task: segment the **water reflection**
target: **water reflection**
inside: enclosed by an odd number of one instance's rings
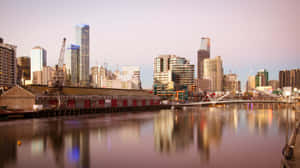
[[[17,158],[17,149],[16,138],[14,130],[10,129],[2,129],[0,128],[1,135],[0,142],[0,149],[1,153],[0,162],[0,167],[4,167],[7,165],[11,164],[15,162]],[[11,136],[7,136],[7,134],[13,135]]]
[[[217,107],[189,108],[185,111],[177,110],[162,110],[159,112],[152,112],[136,114],[121,114],[94,116],[87,116],[78,118],[74,117],[12,121],[0,123],[0,130],[1,134],[0,143],[0,167],[41,167],[47,165],[47,167],[97,167],[100,165],[121,167],[119,165],[128,164],[132,167],[140,167],[141,162],[134,162],[137,156],[144,159],[154,161],[150,164],[160,163],[158,159],[161,155],[165,155],[169,158],[175,157],[179,154],[184,153],[191,156],[195,155],[192,166],[199,165],[217,164],[219,156],[225,155],[229,152],[221,152],[232,148],[232,142],[244,143],[239,138],[248,137],[247,143],[251,142],[252,138],[257,141],[254,137],[271,136],[281,140],[285,140],[288,136],[295,123],[295,110],[282,105],[266,104],[243,104]],[[176,160],[171,162],[184,162],[189,156],[182,155]],[[280,149],[283,141],[279,141],[277,144],[273,144],[276,148]],[[121,163],[109,162],[108,159],[113,157]],[[276,154],[276,158],[280,159],[280,153]],[[210,162],[213,156],[215,162]],[[159,164],[150,166],[150,167],[163,165]],[[152,154],[148,154],[152,151],[154,145],[154,150]]]
[[[161,111],[154,119],[154,134],[156,151],[169,154],[187,148],[193,143],[197,143],[197,148],[202,160],[207,161],[210,159],[210,150],[211,146],[217,148],[221,145],[223,132],[224,129],[231,130],[236,134],[247,134],[244,132],[249,132],[250,134],[265,135],[277,126],[279,133],[286,134],[291,130],[295,123],[295,111],[291,111],[290,108],[282,107],[278,105],[266,104],[248,104],[244,105],[238,105],[224,106],[216,108],[213,107],[209,108],[191,108],[185,111]]]

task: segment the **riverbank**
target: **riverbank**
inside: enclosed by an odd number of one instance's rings
[[[50,110],[30,111],[0,111],[0,121],[3,120],[23,119],[34,118],[40,118],[51,117],[60,116],[83,115],[88,114],[105,113],[126,112],[139,112],[153,110],[151,111],[165,109],[169,109],[172,107],[169,105],[157,105],[155,106],[147,106],[127,107],[111,107],[107,108],[87,109],[74,109],[54,110]]]

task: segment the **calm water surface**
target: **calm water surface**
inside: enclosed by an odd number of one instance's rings
[[[177,168],[186,167],[240,167],[267,168],[280,167],[281,150],[286,142],[286,138],[291,131],[295,118],[294,110],[277,105],[265,104],[247,104],[245,105],[234,105],[218,107],[207,107],[189,108],[184,111],[180,110],[166,110],[136,113],[124,113],[65,117],[44,119],[21,120],[0,122],[0,167],[76,167],[173,167]]]

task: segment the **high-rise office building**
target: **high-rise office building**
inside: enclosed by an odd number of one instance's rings
[[[229,73],[231,74],[225,74],[224,77],[224,91],[233,92],[231,93],[236,93],[238,90],[238,93],[241,89],[240,85],[240,81],[237,79],[237,75],[235,74]]]
[[[30,57],[24,56],[20,57],[18,57],[17,60],[17,70],[18,72],[17,77],[18,75],[17,79],[17,83],[19,84],[23,84],[23,85],[25,84],[25,80],[29,80],[31,79],[30,66]]]
[[[270,87],[271,85],[273,90],[277,90],[279,87],[279,80],[270,80],[269,83]]]
[[[182,57],[179,57],[175,55],[162,55],[160,56],[155,58],[154,61],[154,87],[156,87],[158,91],[159,90],[169,90],[171,89],[180,90],[184,87],[187,87],[193,85],[194,79],[194,65],[190,64],[189,61]]]
[[[98,66],[95,66],[91,67],[91,86],[95,88],[101,88],[101,81],[104,79],[105,79],[105,72],[102,76],[101,74],[101,70],[102,68],[105,69],[102,67]],[[103,79],[101,79],[102,77]]]
[[[31,60],[30,58],[31,64],[31,81],[35,80],[35,81],[39,81],[41,80],[37,80],[38,79],[42,79],[42,76],[38,76],[38,75],[42,75],[42,73],[37,73],[34,75],[32,74],[36,71],[38,71],[42,72],[44,66],[45,67],[47,64],[47,53],[45,49],[39,46],[35,46],[31,51]],[[33,78],[38,78],[36,79]],[[34,83],[33,81],[32,83]]]
[[[175,90],[180,90],[184,89],[184,87],[192,86],[194,83],[194,65],[190,64],[185,58],[183,61],[177,62],[178,61],[173,62],[172,67],[172,81],[174,82],[174,86]],[[173,59],[174,60],[175,60],[179,57],[171,59],[171,64]],[[178,58],[181,59],[183,58]]]
[[[42,85],[43,80],[42,75],[43,77],[43,71],[33,71],[35,72],[31,73],[32,75],[31,84],[38,85]]]
[[[43,66],[42,75],[42,79],[41,84],[44,85],[53,85],[55,81],[54,82],[56,70],[54,67],[46,66],[44,68]]]
[[[300,87],[300,69],[292,69],[294,70],[290,70],[290,83],[292,88],[296,88],[299,89]]]
[[[66,72],[67,76],[66,81],[66,85],[71,86],[78,86],[79,82],[79,75],[80,75],[79,71],[80,59],[80,47],[81,46],[72,44],[67,48],[66,61]]]
[[[284,70],[279,72],[279,87],[281,88],[286,87],[290,87],[300,89],[300,69],[294,69],[292,70]]]
[[[41,71],[35,71],[31,74],[33,74],[33,79],[31,84],[38,85],[46,85],[53,86],[55,82],[54,79],[55,79],[55,75],[56,71],[54,67],[46,66],[44,66]]]
[[[15,85],[16,83],[17,76],[16,63],[16,46],[8,44],[4,44],[2,38],[0,38],[0,87],[10,87]]]
[[[80,85],[87,86],[89,85],[89,25],[83,24],[78,24],[80,25],[76,25],[76,44],[80,46],[80,51],[79,68],[79,79]]]
[[[121,69],[121,77],[123,81],[130,81],[131,87],[127,87],[130,88],[139,89],[143,88],[141,86],[140,71],[140,67],[138,66],[123,66]]]
[[[176,55],[160,55],[154,59],[154,76],[153,81],[154,87],[157,87],[159,91],[160,90],[167,90],[169,87],[169,83],[173,82],[172,81],[171,66],[171,61],[170,63],[171,58],[176,57]]]
[[[255,76],[249,76],[247,82],[247,88],[246,86],[247,91],[249,91],[255,89],[256,85],[255,87]]]
[[[210,39],[208,38],[201,38],[201,44],[200,48],[197,53],[197,63],[198,61],[197,70],[197,78],[199,79],[203,79],[203,73],[204,75],[203,68],[203,63],[204,59],[210,58]]]
[[[282,88],[285,87],[290,86],[290,71],[286,70],[282,70],[284,71],[280,71],[279,74],[279,84],[280,86],[278,87]]]
[[[261,69],[263,70],[259,70],[259,71],[255,77],[255,86],[258,87],[264,86],[268,86],[268,71],[265,69]]]
[[[206,79],[210,80],[210,91],[222,91],[223,89],[223,68],[222,64],[223,64],[222,60],[220,56],[215,57],[217,58],[211,59],[204,59],[203,64],[204,69],[203,78]]]
[[[116,70],[116,71],[112,73],[102,66],[93,66],[91,69],[91,85],[92,87],[101,88],[108,88],[129,89],[141,89],[140,70],[141,69],[137,66],[126,66],[122,67],[122,71]]]

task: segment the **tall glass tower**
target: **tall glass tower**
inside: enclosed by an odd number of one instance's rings
[[[79,69],[80,51],[80,47],[81,46],[72,44],[67,48],[66,63],[67,81],[67,85],[72,86],[78,86],[79,80]]]
[[[197,59],[198,63],[197,70],[197,75],[198,79],[203,79],[203,74],[204,74],[203,70],[204,72],[203,63],[204,59],[210,58],[210,39],[208,38],[201,38],[201,43],[199,51],[198,49],[197,57],[198,55]]]
[[[80,25],[76,25],[76,45],[79,45],[80,47],[79,68],[79,80],[81,85],[86,86],[89,84],[89,25],[83,24],[78,24]]]
[[[42,71],[43,69],[47,64],[47,53],[45,49],[39,46],[34,47],[31,51],[31,60],[30,58],[31,64],[31,80],[32,82],[34,75],[33,77],[33,72],[38,71]]]

